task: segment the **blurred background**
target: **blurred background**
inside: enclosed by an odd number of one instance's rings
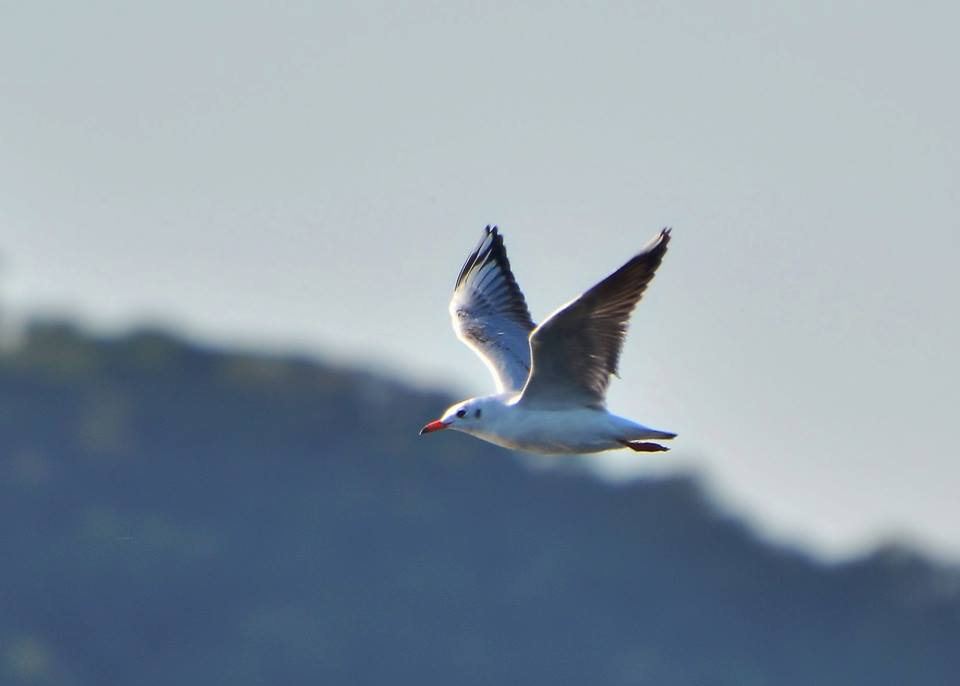
[[[135,7],[126,3],[0,3],[0,684],[570,683],[627,684],[948,684],[960,668],[960,458],[952,432],[960,395],[957,251],[960,247],[960,97],[955,87],[958,9],[949,3],[554,3],[285,3],[208,1]],[[537,321],[623,263],[665,224],[675,227],[671,251],[637,312],[608,402],[620,414],[681,434],[670,454],[531,459],[459,435],[415,436],[452,401],[493,389],[486,368],[452,335],[445,306],[461,263],[487,223],[500,224],[518,281]]]

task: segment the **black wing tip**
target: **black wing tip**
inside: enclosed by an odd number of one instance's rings
[[[497,259],[501,259],[506,261],[506,250],[503,235],[496,224],[492,225],[488,224],[485,228],[485,238],[489,236],[493,238],[490,251],[496,254]]]
[[[641,253],[647,253],[659,249],[665,250],[670,241],[672,232],[672,227],[664,227],[655,238],[651,240]]]
[[[483,240],[481,240],[481,245],[486,238],[492,236],[493,240],[491,247],[491,251],[495,251],[500,250],[505,251],[505,247],[502,235],[499,230],[498,225],[491,225],[486,225]]]
[[[640,263],[652,264],[652,270],[655,272],[666,253],[671,239],[672,227],[663,227],[661,231],[642,248],[627,264],[642,264]]]
[[[491,254],[509,270],[509,262],[506,257],[505,247],[502,235],[496,225],[487,224],[480,240],[468,256],[456,280],[455,289],[459,288],[467,276],[476,265],[484,263],[489,255]],[[483,249],[492,236],[488,249]]]

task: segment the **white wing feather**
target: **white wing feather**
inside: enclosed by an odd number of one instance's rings
[[[449,309],[456,335],[481,358],[493,375],[498,392],[519,391],[525,384],[530,368],[529,334],[534,328],[525,300],[510,269],[502,237],[496,227],[487,226],[479,243],[467,258],[458,277]]]

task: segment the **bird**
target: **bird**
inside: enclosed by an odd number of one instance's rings
[[[663,452],[669,448],[653,441],[675,439],[676,433],[654,429],[607,411],[606,394],[611,375],[616,375],[630,316],[664,258],[671,236],[671,228],[664,228],[645,247],[609,276],[550,314],[540,325],[534,325],[524,296],[511,269],[499,227],[487,225],[477,246],[470,252],[457,278],[449,309],[456,336],[479,356],[493,376],[497,393],[460,401],[420,429],[420,436],[449,428],[512,450],[545,454],[586,454],[625,448],[638,452]]]

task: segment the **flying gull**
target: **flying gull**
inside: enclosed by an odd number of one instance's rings
[[[552,313],[539,327],[533,323],[523,295],[510,268],[503,240],[496,226],[487,226],[477,247],[468,256],[458,276],[449,309],[457,337],[478,354],[494,376],[497,393],[466,400],[449,407],[440,418],[425,425],[420,435],[446,429],[458,430],[506,448],[546,454],[583,454],[627,447],[639,452],[657,452],[669,449],[647,439],[670,440],[677,434],[653,429],[607,411],[605,397],[610,378],[616,371],[630,316],[665,255],[670,238],[670,228],[665,228],[639,253],[598,284]]]

